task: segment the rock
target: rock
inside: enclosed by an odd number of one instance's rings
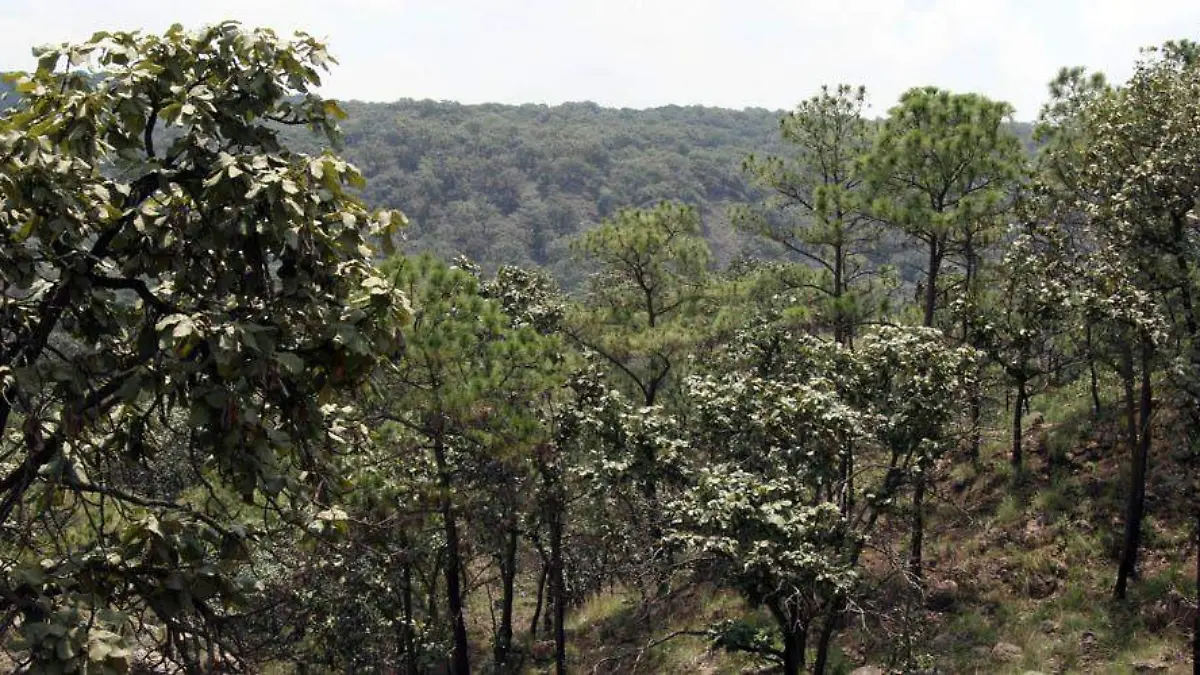
[[[1098,641],[1094,632],[1090,631],[1086,631],[1081,634],[1080,641],[1080,645],[1083,650],[1086,651],[1090,650],[1096,647]]]
[[[538,641],[533,644],[531,651],[531,655],[535,661],[547,661],[554,658],[555,643],[552,641]]]
[[[1130,663],[1135,673],[1154,673],[1165,672],[1170,669],[1170,664],[1161,659],[1138,661]]]
[[[850,675],[887,675],[888,672],[876,666],[863,666],[851,671]]]
[[[1027,591],[1029,596],[1033,599],[1043,599],[1052,595],[1057,590],[1058,584],[1057,579],[1051,576],[1044,576],[1039,574],[1035,574],[1028,579],[1027,586]]]
[[[1045,634],[1052,634],[1058,631],[1059,627],[1057,623],[1048,619],[1041,622],[1039,626],[1040,631]]]
[[[955,581],[947,579],[948,580],[938,581],[933,583],[929,590],[927,598],[927,604],[929,608],[941,611],[948,609],[954,606],[960,596],[959,591],[959,586]]]
[[[1195,619],[1195,608],[1191,601],[1176,590],[1172,590],[1163,598],[1153,604],[1145,613],[1146,624],[1149,629],[1156,632],[1164,630],[1173,626],[1188,626],[1193,624]]]
[[[1013,662],[1023,658],[1023,649],[1015,644],[1004,642],[999,642],[993,646],[990,652],[991,656],[994,660],[1005,662]]]

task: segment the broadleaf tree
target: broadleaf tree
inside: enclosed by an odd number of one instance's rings
[[[37,69],[9,75],[21,98],[0,117],[0,477],[0,640],[20,669],[42,672],[122,672],[130,668],[134,646],[146,647],[194,673],[236,648],[227,635],[256,580],[245,565],[260,551],[264,527],[336,520],[339,512],[319,505],[337,497],[338,482],[329,471],[331,455],[349,449],[362,430],[336,396],[369,374],[378,355],[394,348],[405,301],[372,267],[372,240],[388,241],[401,216],[370,213],[352,191],[363,182],[355,168],[333,155],[307,156],[290,151],[278,140],[281,125],[303,125],[334,140],[340,108],[313,92],[330,60],[322,43],[301,33],[290,39],[227,21],[192,33],[175,25],[161,35],[102,31],[86,42],[36,50]]]
[[[828,668],[830,643],[847,603],[861,593],[859,563],[863,546],[901,492],[921,478],[921,472],[948,448],[956,400],[966,388],[974,355],[970,349],[947,347],[939,331],[921,328],[885,328],[864,334],[856,351],[784,330],[777,324],[749,325],[706,367],[687,381],[687,394],[695,406],[687,427],[690,484],[670,504],[673,536],[693,550],[708,578],[734,589],[775,619],[776,639],[734,640],[728,630],[714,630],[719,646],[753,652],[779,664],[789,674],[802,672],[810,642],[817,644],[816,673]]]

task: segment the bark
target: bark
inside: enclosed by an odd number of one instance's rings
[[[929,243],[929,254],[924,303],[924,316],[923,325],[927,327],[933,326],[937,297],[937,281],[943,254],[939,239],[935,236],[931,236]]]
[[[1093,407],[1093,416],[1098,418],[1101,411],[1101,403],[1099,391],[1099,381],[1092,336],[1092,323],[1089,321],[1085,323],[1085,332],[1086,350],[1088,362],[1090,378],[1090,390]]]
[[[451,478],[447,461],[441,417],[435,419],[433,437],[434,455],[441,494],[440,506],[447,549],[447,558],[445,570],[449,611],[453,633],[453,648],[451,662],[451,672],[455,675],[470,675],[469,654],[469,643],[465,623],[465,604],[461,589],[462,570],[458,526],[451,498]]]
[[[913,495],[909,563],[910,572],[918,582],[922,579],[924,521],[923,506],[927,480],[924,469],[916,478]],[[937,298],[936,285],[943,254],[939,239],[933,235],[929,242],[929,253],[927,283],[925,291],[924,327],[933,327]]]
[[[1196,550],[1197,558],[1195,578],[1196,582],[1196,609],[1193,615],[1193,634],[1192,639],[1193,671],[1194,675],[1200,675],[1200,511],[1198,509],[1196,517]]]
[[[565,628],[565,591],[562,544],[563,524],[562,499],[555,499],[555,512],[551,514],[549,523],[551,592],[553,605],[556,673],[560,675],[567,675],[565,648],[566,643]]]
[[[402,566],[403,594],[402,600],[404,620],[403,636],[406,670],[407,675],[418,675],[418,670],[414,631],[415,620],[414,613],[412,581],[412,566],[409,556],[410,552],[407,538],[403,539],[405,550]]]
[[[842,487],[841,502],[841,512],[848,520],[851,516],[855,507],[854,490],[854,473],[855,469],[854,458],[855,448],[853,442],[849,442],[844,449],[841,461],[841,482]]]
[[[973,461],[977,461],[980,455],[982,443],[982,379],[981,374],[982,366],[978,366],[976,370],[975,384],[971,388],[969,395],[969,438],[968,457]],[[975,251],[972,231],[967,228],[964,249],[966,266],[965,285],[965,291],[968,297],[973,297],[976,292],[975,286],[979,262]],[[963,341],[969,343],[970,339],[968,322],[968,318],[964,315],[962,319]]]
[[[1026,384],[1023,380],[1017,383],[1016,403],[1013,407],[1012,430],[1012,445],[1010,461],[1013,468],[1018,471],[1022,468],[1023,458],[1023,433],[1022,423],[1025,410],[1026,392]]]
[[[515,526],[510,523],[505,539],[501,564],[502,590],[500,623],[494,647],[494,666],[497,673],[508,672],[508,659],[511,652],[513,631],[512,626],[513,616],[514,588],[517,565],[516,558],[518,533]]]
[[[537,589],[535,606],[529,629],[530,638],[536,641],[538,634],[539,622],[541,618],[549,572],[549,564],[544,561],[539,578]]]
[[[1114,596],[1123,601],[1126,597],[1129,580],[1137,576],[1137,561],[1141,540],[1141,528],[1144,515],[1146,477],[1148,470],[1148,458],[1151,440],[1150,421],[1152,410],[1152,395],[1150,347],[1143,342],[1141,364],[1142,369],[1138,419],[1140,430],[1134,429],[1133,434],[1138,436],[1132,450],[1129,494],[1126,505],[1126,519],[1121,556]],[[1132,404],[1130,400],[1128,411],[1132,414]],[[1131,390],[1127,395],[1131,397]]]
[[[433,568],[430,574],[426,579],[428,592],[427,599],[426,614],[431,625],[436,625],[439,620],[438,585],[439,577],[443,575],[442,560],[442,553],[440,550],[435,558]]]
[[[969,408],[970,440],[968,454],[970,459],[975,460],[979,459],[982,443],[982,395],[981,386],[978,382],[978,377],[969,395]]]
[[[915,482],[912,507],[911,534],[909,561],[909,572],[918,583],[923,579],[923,539],[924,529],[923,506],[926,487],[925,466]]]
[[[834,306],[834,340],[841,345],[846,345],[849,338],[849,328],[847,319],[841,302],[841,298],[844,292],[844,256],[843,249],[839,244],[834,250],[833,292]]]
[[[783,671],[784,675],[799,675],[804,671],[805,663],[805,651],[806,635],[804,629],[794,626],[784,629],[783,636],[784,640]]]
[[[839,597],[832,602],[826,615],[818,641],[813,670],[813,675],[824,675],[828,666],[829,655],[832,639],[836,631],[837,623],[843,604]]]

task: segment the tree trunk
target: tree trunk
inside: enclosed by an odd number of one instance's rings
[[[1196,586],[1196,609],[1193,616],[1193,633],[1192,642],[1193,664],[1193,671],[1194,675],[1200,675],[1200,510],[1197,510],[1196,521],[1196,549],[1197,559],[1195,576]]]
[[[915,482],[912,505],[911,536],[909,560],[909,572],[919,584],[923,578],[923,539],[924,529],[923,506],[926,487],[926,467],[921,462],[921,470]]]
[[[469,645],[465,622],[465,605],[461,590],[462,568],[460,557],[460,544],[456,518],[451,497],[451,478],[446,456],[442,426],[442,421],[439,416],[434,423],[433,446],[440,491],[440,508],[443,521],[447,550],[447,559],[445,571],[449,612],[452,623],[453,645],[451,668],[452,675],[470,675],[469,656]]]
[[[937,236],[931,236],[929,244],[929,254],[924,303],[924,316],[923,325],[927,327],[933,327],[937,297],[937,280],[943,253]]]
[[[1150,429],[1152,408],[1151,357],[1149,345],[1143,341],[1141,362],[1142,371],[1138,421],[1141,429],[1132,431],[1138,441],[1132,448],[1132,461],[1129,492],[1126,507],[1126,522],[1117,581],[1113,596],[1123,601],[1126,597],[1129,580],[1137,577],[1137,559],[1140,547],[1142,522],[1144,514],[1145,486],[1148,469],[1148,457],[1152,435]],[[1132,403],[1128,402],[1128,412],[1132,414]],[[1132,356],[1128,367],[1132,370]],[[1126,395],[1132,397],[1131,389]]]
[[[926,488],[926,471],[928,467],[919,462],[921,470],[915,481],[912,505],[909,569],[914,578],[919,582],[922,578],[924,521],[923,507]],[[934,323],[937,296],[936,285],[943,253],[938,238],[934,236],[930,238],[927,283],[925,291],[924,327],[932,327]]]
[[[979,459],[982,443],[982,366],[976,366],[976,376],[968,394],[969,430],[968,456],[973,462]],[[965,235],[964,250],[966,267],[964,291],[967,298],[973,298],[976,293],[975,284],[977,280],[979,261],[974,248],[973,233],[968,226]],[[963,343],[970,344],[969,325],[968,318],[965,313],[962,318]]]
[[[501,564],[502,590],[500,623],[494,647],[494,667],[497,674],[507,672],[508,660],[511,651],[513,631],[512,627],[515,577],[517,568],[516,557],[518,533],[514,523],[510,523],[505,538]]]
[[[855,505],[854,484],[855,460],[855,447],[853,441],[848,441],[844,447],[841,462],[841,483],[842,487],[841,504],[842,515],[849,521],[852,516]]]
[[[402,540],[405,549],[402,567],[403,594],[402,599],[404,625],[402,634],[405,654],[406,675],[418,675],[416,647],[414,631],[415,622],[413,601],[411,551],[410,545],[406,536]]]
[[[563,527],[562,499],[555,498],[557,509],[550,515],[549,525],[551,593],[553,605],[556,673],[560,675],[567,675],[565,648],[566,643],[565,628],[565,590],[562,543]]]
[[[1023,439],[1022,426],[1026,397],[1025,380],[1017,382],[1016,403],[1013,408],[1012,429],[1012,446],[1010,462],[1014,470],[1014,478],[1021,469],[1023,461],[1023,450],[1022,443]]]
[[[1092,330],[1092,325],[1090,321],[1085,322],[1085,334],[1086,348],[1090,378],[1090,390],[1093,406],[1093,416],[1098,418],[1101,411],[1101,403],[1099,389],[1098,375],[1093,343]]]
[[[435,558],[433,568],[429,576],[426,578],[427,584],[426,612],[428,620],[431,625],[436,625],[439,620],[438,585],[439,577],[443,575],[442,560],[442,553],[440,550]]]
[[[847,322],[841,298],[844,292],[844,253],[841,244],[834,246],[833,295],[834,310],[833,315],[834,340],[840,345],[847,345],[849,333]]]
[[[805,659],[806,631],[794,625],[783,628],[784,651],[783,658],[783,675],[799,675],[804,671]]]
[[[828,666],[829,654],[832,643],[832,639],[836,631],[837,622],[841,613],[843,603],[840,598],[834,600],[826,614],[820,635],[819,635],[813,671],[813,675],[824,675]]]
[[[549,564],[544,560],[539,579],[537,589],[535,606],[529,629],[530,639],[536,641],[538,634],[539,622],[542,613],[549,571]]]
[[[982,443],[982,396],[979,367],[977,368],[976,379],[969,394],[969,415],[970,437],[968,455],[972,462],[979,459]]]

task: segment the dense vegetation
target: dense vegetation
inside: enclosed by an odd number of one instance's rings
[[[563,287],[576,288],[583,276],[569,252],[571,238],[625,207],[650,207],[664,200],[684,202],[700,210],[703,232],[717,260],[725,263],[739,256],[778,257],[783,251],[769,241],[746,236],[730,226],[736,207],[758,199],[762,191],[741,168],[746,156],[786,154],[787,143],[779,133],[780,112],[673,106],[649,110],[607,109],[586,102],[551,106],[463,105],[449,102],[402,101],[390,104],[351,102],[344,105],[349,117],[343,122],[344,154],[367,177],[364,198],[373,205],[403,209],[412,222],[406,233],[412,250],[429,250],[448,260],[464,254],[492,273],[499,265],[538,266],[550,270]],[[1013,132],[1028,140],[1030,124],[1012,123]],[[297,146],[316,150],[312,138],[296,135]]]
[[[977,562],[953,549],[1003,549],[1007,533],[980,527],[970,509],[1032,515],[1021,541],[1057,550],[1035,568],[1005,569],[1035,599],[1108,606],[1107,631],[1082,630],[1074,651],[1059,641],[1041,667],[1093,671],[1117,656],[1116,644],[1151,634],[1182,649],[1185,626],[1142,599],[1168,580],[1179,613],[1198,622],[1193,577],[1181,567],[1196,553],[1198,444],[1200,442],[1200,47],[1189,41],[1147,51],[1128,82],[1111,86],[1103,77],[1064,69],[1036,128],[1037,149],[1010,124],[1011,107],[978,95],[915,87],[876,121],[864,118],[865,91],[827,87],[783,116],[683,108],[646,112],[418,103],[342,107],[312,92],[329,60],[324,44],[230,24],[164,34],[98,33],[89,42],[39,51],[36,69],[9,77],[20,99],[0,117],[0,667],[22,672],[630,672],[654,663],[655,653],[687,639],[706,647],[721,669],[842,672],[867,660],[902,672],[957,672],[965,668],[956,641],[989,633],[969,623],[971,601],[993,602],[986,624],[1005,620]],[[588,608],[614,598],[645,633],[589,641]],[[1002,640],[973,655],[971,666],[1010,670],[1022,668],[1021,647]],[[1079,473],[1125,466],[1086,501],[1065,487],[1082,485]],[[717,610],[677,627],[689,598],[709,597]],[[1032,401],[1059,402],[1069,413],[1027,423]],[[1146,574],[1171,532],[1170,576]],[[410,238],[424,253],[397,252],[393,239],[411,215]],[[1074,425],[1069,444],[1055,446],[1046,425]],[[1109,453],[1083,466],[1072,444]],[[1104,588],[1084,584],[1082,571],[1100,570]],[[1173,480],[1165,490],[1151,467],[1165,465]],[[323,148],[342,146],[362,169]]]

